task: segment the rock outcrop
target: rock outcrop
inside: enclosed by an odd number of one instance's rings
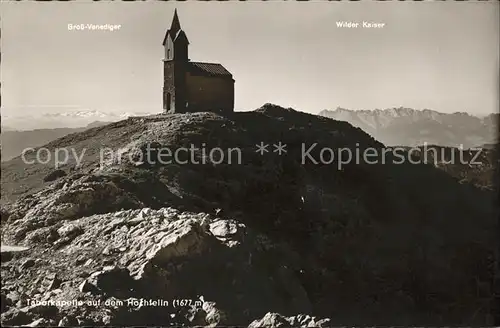
[[[53,242],[39,240],[30,255],[17,256],[2,264],[3,275],[7,282],[4,289],[15,294],[1,294],[5,300],[2,318],[5,325],[18,324],[25,325],[38,320],[54,325],[70,316],[83,324],[143,325],[165,323],[195,325],[224,325],[236,322],[250,322],[253,318],[264,315],[267,310],[288,313],[309,313],[312,307],[306,292],[295,274],[294,261],[297,255],[286,246],[266,244],[266,238],[233,219],[220,218],[207,214],[181,212],[172,208],[153,209],[143,208],[85,217],[69,221],[61,221],[45,228],[57,228],[58,235]],[[29,225],[30,216],[17,221],[19,226]],[[16,301],[20,306],[13,306]]]

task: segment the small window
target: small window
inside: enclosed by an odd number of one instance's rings
[[[170,59],[170,55],[171,49],[167,49],[167,59]]]

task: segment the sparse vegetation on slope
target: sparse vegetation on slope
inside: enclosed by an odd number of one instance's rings
[[[418,147],[419,151],[412,152],[417,158],[444,171],[454,177],[461,183],[470,183],[480,188],[484,188],[494,190],[497,186],[498,148],[493,144],[482,147],[476,147],[472,149],[463,149],[430,145]]]

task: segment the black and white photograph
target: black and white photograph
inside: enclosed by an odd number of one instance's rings
[[[500,325],[499,215],[498,174],[500,1],[485,1],[193,1],[0,1],[1,208],[1,327],[153,326],[158,327],[340,327],[373,326],[491,327]]]

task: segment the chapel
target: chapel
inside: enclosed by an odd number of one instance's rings
[[[164,71],[163,100],[163,113],[181,113],[210,111],[225,114],[233,113],[234,108],[234,80],[232,75],[225,67],[218,63],[195,62],[190,60],[188,51],[189,41],[185,32],[181,27],[177,11],[175,10],[172,22],[164,37],[163,42],[165,53],[163,61]]]

